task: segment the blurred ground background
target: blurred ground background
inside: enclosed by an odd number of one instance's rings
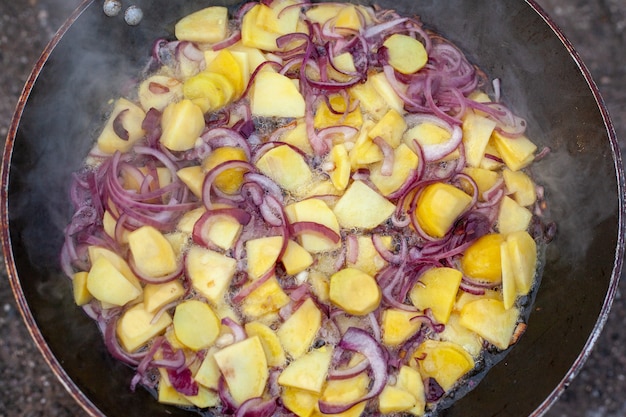
[[[561,28],[577,50],[590,70],[603,95],[614,122],[623,153],[626,149],[626,61],[624,51],[626,47],[626,2],[622,0],[538,0],[538,2]],[[33,343],[19,314],[3,266],[0,271],[0,417],[22,416],[27,417],[45,416],[54,417],[81,416],[85,414],[68,394],[49,369]],[[0,141],[5,139],[18,97],[33,65],[48,41],[77,4],[79,0],[21,0],[17,1],[0,1]],[[548,413],[546,417],[626,417],[626,331],[622,330],[626,319],[626,280],[623,279],[610,316],[593,352],[578,376]]]

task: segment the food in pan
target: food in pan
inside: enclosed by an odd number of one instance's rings
[[[545,203],[527,169],[540,153],[526,134],[526,123],[503,104],[497,82],[492,84],[456,47],[441,36],[425,30],[417,18],[400,16],[391,10],[347,4],[311,4],[288,0],[244,4],[231,15],[225,7],[211,6],[182,18],[175,27],[176,39],[155,41],[152,59],[134,93],[116,99],[83,169],[75,174],[71,195],[76,211],[67,231],[61,260],[72,281],[75,300],[99,325],[110,353],[136,370],[130,389],[141,385],[153,389],[161,403],[199,409],[214,408],[218,414],[315,416],[407,413],[419,416],[436,409],[440,400],[466,383],[490,352],[505,351],[524,332],[523,312],[537,283],[537,238],[531,227]]]

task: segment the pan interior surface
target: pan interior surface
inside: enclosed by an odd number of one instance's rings
[[[565,44],[530,3],[517,0],[475,3],[464,0],[381,1],[376,4],[409,15],[419,15],[427,28],[434,29],[458,45],[488,76],[500,79],[506,104],[528,120],[529,135],[540,148],[549,146],[551,153],[533,166],[533,176],[544,186],[550,218],[558,223],[558,234],[544,251],[541,284],[528,320],[528,330],[506,357],[485,376],[479,385],[439,415],[450,417],[521,416],[540,415],[585,358],[604,321],[617,286],[623,253],[624,227],[623,175],[618,149],[608,117],[586,72]],[[133,371],[108,355],[95,324],[73,302],[71,286],[58,265],[63,238],[63,231],[73,213],[67,195],[72,173],[80,167],[96,136],[109,100],[125,94],[125,88],[133,84],[148,60],[152,42],[159,37],[172,37],[174,23],[182,16],[209,5],[209,1],[136,0],[145,13],[139,26],[127,26],[121,17],[108,19],[102,11],[101,2],[85,2],[84,9],[61,37],[38,74],[20,118],[16,115],[5,152],[3,184],[8,203],[4,210],[3,244],[12,284],[28,326],[51,366],[85,409],[93,415],[117,416],[134,415],[167,416],[190,415],[185,410],[156,403],[151,393],[139,388],[134,394],[128,390]],[[235,8],[239,3],[220,1],[210,3]]]

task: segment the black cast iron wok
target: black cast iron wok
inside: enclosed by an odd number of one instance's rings
[[[555,400],[584,362],[606,319],[616,289],[624,254],[624,174],[614,131],[596,87],[569,43],[532,1],[514,0],[479,2],[464,0],[380,0],[377,4],[407,14],[419,14],[424,22],[456,43],[491,76],[501,78],[507,104],[530,121],[529,135],[540,147],[549,146],[553,153],[534,166],[534,174],[545,187],[551,219],[558,223],[558,235],[545,251],[542,282],[529,318],[527,332],[507,356],[486,375],[478,387],[441,414],[447,417],[540,416]],[[102,12],[102,1],[85,1],[47,49],[23,91],[8,137],[2,166],[2,245],[11,283],[27,326],[50,366],[79,403],[93,416],[183,416],[184,410],[159,405],[147,391],[128,392],[132,370],[109,357],[94,323],[73,304],[70,284],[58,265],[63,232],[72,212],[67,196],[71,173],[78,168],[92,144],[108,100],[123,94],[147,61],[153,39],[170,36],[175,22],[182,16],[209,4],[235,5],[229,0],[136,0],[145,13],[142,23],[134,28],[125,24],[122,17],[108,18]]]

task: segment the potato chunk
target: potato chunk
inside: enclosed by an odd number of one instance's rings
[[[460,316],[460,324],[469,329],[475,332],[498,348],[504,350],[509,346],[519,315],[519,310],[514,307],[509,309],[505,309],[503,302],[495,299],[487,299],[483,298],[468,303],[461,309]]]
[[[455,302],[457,294],[462,277],[462,273],[456,269],[444,267],[435,267],[429,269],[420,276],[419,280],[411,290],[409,295],[412,302],[418,309],[423,310],[430,309],[435,319],[440,323],[447,323],[449,317]]]
[[[333,210],[341,226],[345,228],[357,228],[370,229],[379,225],[389,218],[395,210],[395,205],[361,181],[354,181],[348,188],[344,194],[336,204]]]
[[[284,322],[278,330],[277,334],[286,352],[294,359],[298,358],[304,354],[310,346],[321,326],[321,313],[313,301],[309,298]]]
[[[425,66],[428,60],[428,55],[423,44],[416,39],[406,35],[398,34],[394,34],[385,40],[383,44],[387,49],[387,53],[389,58],[389,64],[400,73],[407,74],[415,73]]]
[[[175,34],[177,39],[203,43],[215,43],[225,39],[227,35],[228,21],[228,8],[220,6],[211,6],[188,15],[175,24]]]
[[[439,238],[443,237],[450,229],[459,216],[465,211],[471,202],[472,198],[467,194],[461,190],[451,185],[442,183],[435,183],[424,188],[418,199],[416,212],[418,224],[428,235]]]
[[[418,368],[424,379],[429,377],[435,379],[444,390],[448,391],[456,384],[458,380],[474,367],[474,359],[460,346],[451,342],[444,342],[432,340],[427,340],[421,344],[413,355],[413,359],[417,362]]]
[[[283,386],[287,386],[306,390],[317,394],[321,393],[332,357],[333,350],[332,347],[324,346],[320,348],[312,350],[292,362],[283,370],[278,379],[278,383]]]
[[[219,334],[220,330],[220,322],[217,316],[208,304],[197,300],[187,300],[178,305],[176,308],[173,321],[175,334],[178,340],[190,349],[197,351],[210,346],[215,340]]]
[[[171,245],[161,232],[151,226],[143,226],[128,234],[128,238],[130,250],[137,270],[143,274],[155,278],[165,276],[171,274],[177,270],[179,266],[176,255]]]
[[[330,301],[350,314],[357,315],[365,315],[375,310],[379,305],[382,297],[380,289],[374,278],[362,271],[354,268],[345,268],[332,275],[330,281]]]
[[[154,320],[156,314],[147,312],[143,303],[139,303],[125,312],[119,320],[117,325],[116,332],[122,346],[127,352],[133,352],[157,335],[160,334],[171,324],[172,320],[167,312],[162,313],[157,320]]]
[[[226,381],[229,390],[236,403],[240,404],[251,398],[259,397],[263,394],[269,375],[265,354],[261,343],[258,336],[254,336],[230,345],[215,353],[214,358]]]

